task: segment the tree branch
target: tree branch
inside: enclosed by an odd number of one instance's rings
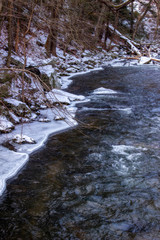
[[[113,4],[107,0],[98,0],[99,2],[104,4],[109,8],[112,10],[116,10],[117,11],[126,6],[132,2],[136,1],[134,0],[126,0],[126,2],[121,3],[117,5]]]

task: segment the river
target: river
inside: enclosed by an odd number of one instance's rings
[[[76,117],[80,123],[77,127],[50,137],[44,147],[32,154],[29,161],[16,177],[8,182],[7,188],[1,199],[0,206],[0,240],[35,240],[39,239],[46,240],[127,240],[156,240],[160,239],[160,119],[160,68],[156,66],[135,66],[133,67],[106,67],[102,70],[73,77],[73,82],[69,87],[68,92],[85,95],[88,101],[77,105],[78,109]]]

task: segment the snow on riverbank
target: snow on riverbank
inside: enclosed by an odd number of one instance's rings
[[[6,133],[0,134],[0,192],[1,196],[6,187],[6,181],[16,175],[19,170],[25,165],[29,158],[29,154],[38,149],[44,144],[50,134],[54,134],[58,132],[63,131],[69,128],[77,125],[77,121],[74,119],[76,110],[76,102],[86,101],[84,96],[78,96],[58,89],[54,89],[46,94],[45,99],[51,102],[54,106],[51,108],[46,107],[46,105],[44,109],[39,110],[39,117],[37,117],[35,113],[36,118],[31,122],[15,125],[8,121],[6,117],[2,116],[0,119],[1,120],[0,125],[3,131],[8,130]],[[14,104],[16,108],[21,103],[17,100],[13,99],[6,99],[6,103]],[[70,82],[65,79],[64,81],[63,88],[67,87]],[[9,132],[10,128],[15,129]]]
[[[47,121],[49,122],[43,121],[35,121],[31,123],[26,123],[22,125],[16,125],[14,130],[12,132],[0,135],[0,167],[1,165],[0,172],[0,196],[4,192],[6,185],[6,181],[10,178],[17,174],[17,173],[25,164],[29,158],[29,154],[38,149],[44,144],[50,134],[56,133],[69,128],[77,125],[76,119],[74,121],[74,117],[76,110],[75,104],[76,106],[77,101],[72,101],[78,99],[84,101],[84,96],[77,96],[73,94],[69,94],[65,94],[70,96],[70,105],[66,107],[63,111],[57,108],[41,110],[41,114],[51,121]],[[21,135],[21,131],[23,133],[22,137],[26,136],[25,138],[34,140],[35,144],[28,143],[22,144],[15,143],[15,139]],[[60,121],[55,120],[57,115],[58,110],[63,116],[63,120],[58,120]],[[12,147],[15,151],[9,149],[3,146],[5,144]]]
[[[28,154],[24,153],[20,153],[12,151],[0,145],[0,166],[1,164],[0,173],[0,194],[1,196],[6,187],[6,181],[10,178],[16,175],[16,174],[24,165],[27,162],[28,158]]]

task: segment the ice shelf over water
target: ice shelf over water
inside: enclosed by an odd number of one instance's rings
[[[12,132],[6,133],[0,135],[0,194],[1,196],[6,187],[6,181],[17,174],[17,173],[25,164],[28,160],[30,152],[31,153],[42,146],[45,142],[50,134],[56,133],[66,129],[72,127],[76,126],[77,124],[76,120],[74,120],[75,113],[77,108],[75,106],[77,102],[81,101],[85,101],[83,96],[79,96],[58,90],[55,90],[54,94],[61,97],[62,102],[63,98],[68,101],[69,105],[63,108],[60,107],[44,109],[40,111],[41,116],[44,116],[44,119],[48,119],[48,121],[34,121],[31,123],[20,124],[16,125],[14,130]],[[9,149],[3,146],[5,142],[12,145],[15,149],[15,151]],[[56,117],[59,116],[59,119]]]

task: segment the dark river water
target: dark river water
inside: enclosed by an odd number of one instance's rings
[[[50,136],[45,146],[30,156],[30,160],[21,172],[9,183],[0,203],[0,239],[5,240],[80,240],[131,240],[160,240],[160,234],[160,68],[151,66],[142,66],[138,67],[108,67],[103,70],[76,76],[68,91],[86,96],[90,101],[78,104],[77,119],[84,124],[54,136]],[[102,94],[96,95],[92,92],[99,87],[104,87],[117,91],[117,94]]]

